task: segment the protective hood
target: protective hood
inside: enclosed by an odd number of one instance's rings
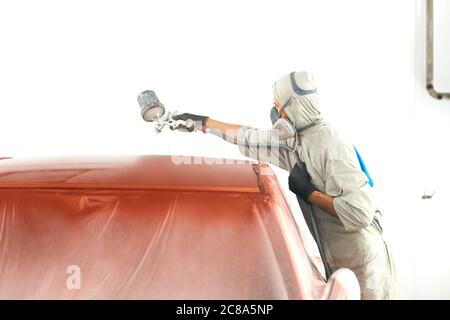
[[[283,105],[288,102],[284,110],[290,120],[298,131],[304,130],[317,123],[317,121],[322,119],[319,109],[319,102],[316,85],[314,80],[312,74],[303,71],[301,72],[293,72],[290,74],[284,76],[274,83],[273,90],[274,98],[278,100]]]

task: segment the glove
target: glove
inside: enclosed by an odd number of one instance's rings
[[[289,184],[289,188],[292,192],[296,194],[301,198],[306,201],[309,196],[312,192],[317,190],[311,182],[311,177],[307,170],[304,162],[300,162],[295,165],[290,174],[288,180]]]
[[[181,114],[172,116],[172,119],[175,120],[181,120],[185,121],[189,119],[190,119],[197,123],[200,122],[202,123],[200,124],[204,127],[206,122],[209,117],[208,116],[204,116],[187,113],[183,113]]]

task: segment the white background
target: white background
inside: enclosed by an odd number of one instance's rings
[[[263,128],[270,126],[269,111],[272,105],[271,84],[281,76],[294,70],[308,70],[314,73],[319,89],[323,114],[357,145],[375,181],[380,205],[384,213],[386,236],[396,254],[403,298],[450,298],[449,208],[445,200],[450,194],[448,185],[450,101],[433,101],[425,91],[425,0],[255,1],[85,1],[16,1],[0,1],[0,156],[29,157],[56,155],[110,154],[188,154],[235,158],[242,158],[235,147],[209,135],[168,132],[155,135],[150,125],[141,120],[136,97],[142,90],[153,89],[168,108],[184,112],[204,114],[220,120]],[[421,200],[422,193],[428,189],[437,191],[433,200]],[[286,176],[280,176],[280,181],[284,184]]]

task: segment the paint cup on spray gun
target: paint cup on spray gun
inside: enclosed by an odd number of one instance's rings
[[[137,99],[141,109],[141,115],[144,120],[148,122],[153,122],[164,116],[165,112],[165,108],[163,104],[159,100],[154,91],[150,90],[147,90],[140,93]]]

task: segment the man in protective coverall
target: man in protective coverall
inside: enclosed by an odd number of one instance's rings
[[[351,269],[357,276],[361,289],[361,299],[398,299],[398,292],[395,268],[392,256],[382,236],[381,213],[377,208],[371,185],[370,177],[365,170],[353,145],[347,141],[329,124],[322,119],[316,86],[312,75],[307,72],[294,72],[279,79],[273,84],[274,106],[271,111],[272,129],[264,130],[238,125],[224,123],[207,117],[186,113],[173,117],[180,120],[193,119],[205,130],[209,130],[238,145],[241,153],[251,158],[271,163],[286,170],[290,170],[289,187],[300,198],[309,203],[320,235],[320,240],[327,261],[332,272],[344,267]]]

